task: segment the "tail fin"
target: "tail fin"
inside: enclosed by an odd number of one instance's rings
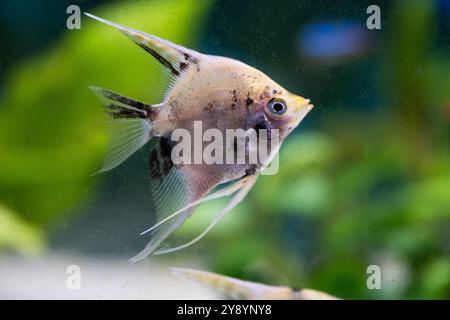
[[[111,133],[110,141],[102,168],[97,173],[108,171],[118,166],[150,140],[152,138],[151,127],[151,122],[155,117],[159,109],[160,105],[149,105],[120,95],[111,91],[97,87],[90,87],[99,98],[108,114],[112,117],[109,128]]]

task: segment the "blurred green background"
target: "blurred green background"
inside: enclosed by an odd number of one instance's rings
[[[7,0],[0,3],[0,260],[12,254],[20,254],[30,259],[44,257],[48,252],[125,259],[137,253],[149,239],[138,234],[154,223],[147,173],[148,150],[144,147],[124,164],[111,172],[91,177],[101,164],[107,139],[102,108],[87,87],[93,84],[152,103],[160,102],[168,81],[166,75],[153,59],[118,32],[82,16],[81,30],[66,30],[66,6],[77,3],[84,11],[148,32],[206,53],[233,57],[260,69],[291,91],[311,99],[315,107],[281,149],[280,171],[277,175],[261,177],[247,199],[231,213],[201,242],[181,252],[149,259],[184,267],[201,264],[204,269],[249,280],[294,287],[309,287],[345,298],[450,299],[450,1],[399,0],[395,1],[210,1],[68,1],[48,2]],[[194,216],[170,239],[176,244],[200,233],[224,202],[217,201],[200,207]],[[382,272],[382,290],[368,290],[366,268],[372,264],[380,265]],[[372,3],[381,7],[382,30],[368,30],[366,9]]]

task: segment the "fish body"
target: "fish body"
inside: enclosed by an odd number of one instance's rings
[[[300,104],[306,106],[303,110],[306,115],[310,108],[309,101],[300,97],[296,98],[262,72],[239,61],[233,59],[196,53],[194,58],[190,57],[186,58],[193,66],[188,68],[174,84],[167,94],[161,112],[153,123],[153,132],[154,136],[169,137],[174,130],[184,128],[190,131],[193,137],[193,122],[201,119],[203,131],[214,127],[223,133],[224,137],[226,129],[236,129],[240,128],[247,130],[256,126],[260,125],[268,129],[278,129],[281,141],[289,134],[301,119],[297,114],[292,116],[289,125],[278,125],[277,119],[270,119],[275,123],[271,125],[264,109],[269,101],[276,98],[293,99],[293,104]],[[267,165],[267,161],[261,161],[256,168],[252,168],[252,164],[212,165],[217,167],[211,169],[222,174],[222,181],[235,179],[241,177],[250,170],[260,172]],[[288,119],[285,117],[282,122],[287,123]],[[267,158],[272,158],[273,154],[269,154]],[[204,148],[208,142],[203,142]],[[269,151],[277,152],[277,149]],[[206,170],[202,166],[201,170]],[[270,128],[266,125],[270,124]]]
[[[137,261],[152,253],[166,253],[180,249],[198,240],[229,211],[243,199],[255,182],[259,173],[266,168],[277,153],[281,144],[312,108],[309,100],[291,93],[282,87],[262,72],[237,60],[224,57],[203,54],[148,34],[87,14],[88,16],[119,29],[164,66],[172,77],[172,84],[161,103],[154,105],[144,103],[98,87],[93,87],[94,92],[99,96],[117,128],[121,140],[114,141],[106,156],[104,166],[101,171],[107,171],[119,165],[138,149],[151,140],[155,141],[150,151],[149,165],[153,196],[159,222],[147,231],[152,231],[152,239],[145,249],[131,261]],[[267,150],[266,154],[258,158],[256,162],[210,163],[199,161],[177,163],[173,157],[176,146],[173,136],[176,131],[182,129],[195,138],[199,122],[203,131],[212,130],[226,137],[227,130],[240,129],[246,132],[250,130],[269,132],[261,138]],[[221,211],[207,230],[188,244],[174,248],[155,251],[165,239],[189,217],[196,205],[208,200],[233,195],[228,206]],[[261,149],[261,145],[251,139],[242,138],[246,156],[253,150]],[[232,143],[223,142],[223,153],[235,151],[237,143],[234,139]],[[210,141],[200,138],[201,149],[207,148]],[[195,154],[195,142],[187,149]],[[227,181],[232,183],[215,192],[218,186],[223,186]]]
[[[185,280],[197,283],[212,290],[221,297],[229,299],[262,300],[338,300],[339,298],[326,293],[311,289],[294,289],[284,286],[274,286],[265,284],[242,280],[210,272],[185,268],[171,268],[171,272],[177,276]]]

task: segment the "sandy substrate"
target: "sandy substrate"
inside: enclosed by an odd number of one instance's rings
[[[216,296],[210,291],[199,286],[182,280],[170,273],[167,265],[148,263],[130,263],[123,259],[109,259],[90,257],[51,255],[32,260],[18,257],[2,257],[0,261],[0,299],[212,299]]]

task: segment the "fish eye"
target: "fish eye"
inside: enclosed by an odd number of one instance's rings
[[[268,107],[269,110],[272,114],[277,115],[281,115],[285,113],[287,111],[287,107],[284,101],[280,99],[273,99],[269,102]]]

